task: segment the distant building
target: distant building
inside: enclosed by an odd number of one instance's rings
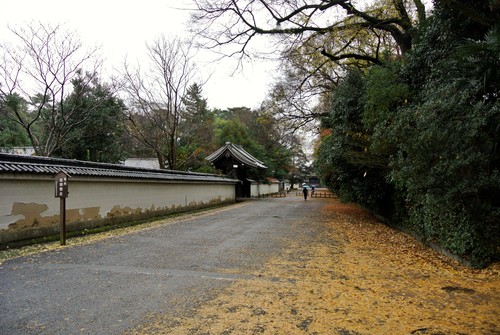
[[[0,147],[0,153],[4,153],[17,155],[26,156],[33,156],[35,155],[35,151],[33,147],[19,147],[5,148]]]
[[[127,158],[124,163],[125,167],[126,166],[151,169],[160,169],[159,163],[157,159],[155,158]]]
[[[311,186],[319,187],[321,184],[321,183],[320,179],[316,176],[311,176],[306,183],[307,183]]]
[[[287,179],[286,179],[282,181],[280,186],[280,190],[282,191],[286,191],[286,192],[290,191],[291,185],[290,181]]]

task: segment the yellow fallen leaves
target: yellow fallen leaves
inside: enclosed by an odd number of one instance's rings
[[[297,240],[289,241],[288,248],[265,265],[262,271],[254,274],[255,279],[239,280],[222,292],[216,299],[194,311],[190,317],[174,317],[170,315],[162,315],[130,332],[134,334],[335,334],[345,335],[368,334],[500,334],[500,266],[496,264],[485,270],[470,270],[445,258],[420,244],[409,236],[379,223],[358,207],[326,199],[323,211],[325,221],[318,223],[324,226],[324,234],[315,246]]]
[[[499,318],[500,308],[500,280],[498,263],[485,270],[471,270],[454,263],[431,250],[422,246],[409,236],[389,228],[371,219],[361,213],[349,218],[342,214],[338,215],[335,226],[344,233],[349,242],[346,246],[346,257],[340,258],[338,263],[331,265],[342,267],[352,274],[344,292],[348,292],[354,300],[341,302],[351,309],[351,315],[357,314],[363,322],[359,322],[350,328],[364,334],[408,334],[413,333],[438,334],[496,334],[500,332]],[[335,207],[350,207],[338,203]],[[363,287],[362,294],[354,290]],[[329,212],[335,213],[335,208],[330,208]]]

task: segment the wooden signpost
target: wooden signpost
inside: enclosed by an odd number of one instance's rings
[[[59,171],[54,178],[55,180],[55,197],[60,198],[60,245],[66,245],[66,199],[68,196],[68,179],[71,177],[63,171]]]

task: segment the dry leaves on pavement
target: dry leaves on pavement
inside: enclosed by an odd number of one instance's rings
[[[358,207],[333,200],[325,200],[323,221],[315,223],[323,226],[323,234],[314,246],[300,241],[288,241],[288,248],[264,265],[262,270],[255,273],[253,279],[239,280],[227,288],[215,299],[194,310],[188,316],[161,315],[129,332],[133,334],[335,334],[343,335],[370,334],[432,334],[436,335],[479,334],[500,334],[500,267],[498,263],[485,270],[471,270],[455,263],[418,243],[415,239],[380,223]],[[309,221],[296,224],[311,224]]]

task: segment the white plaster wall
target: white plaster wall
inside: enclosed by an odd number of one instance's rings
[[[122,209],[127,207],[144,213],[152,209],[168,209],[194,205],[207,205],[212,202],[223,201],[235,201],[235,184],[167,183],[145,181],[117,180],[110,179],[104,180],[79,178],[81,179],[69,179],[69,195],[66,201],[66,210],[80,210],[80,215],[84,213],[83,209],[99,207],[99,214],[101,218],[107,218],[110,211],[117,206]],[[15,179],[9,179],[4,176],[0,180],[0,231],[7,229],[9,224],[25,218],[25,216],[12,214],[14,203],[35,204],[35,207],[43,210],[42,217],[47,217],[59,215],[60,199],[54,197],[54,181],[49,178],[32,178],[28,177]]]
[[[279,192],[279,183],[274,183],[269,185],[269,193],[275,193]]]
[[[253,197],[257,197],[261,195],[270,194],[279,192],[279,184],[253,183],[251,185],[251,196]]]
[[[261,195],[268,194],[269,194],[269,185],[267,184],[260,184],[259,186],[259,190]]]
[[[116,206],[125,207],[129,207],[133,209],[139,208],[144,212],[151,209],[167,208],[188,206],[194,204],[208,204],[209,202],[217,199],[223,201],[229,199],[235,199],[235,189],[234,185],[219,184],[177,184],[155,183],[113,182],[88,183],[84,182],[70,182],[70,192],[67,202],[67,209],[74,208],[100,207],[100,213],[103,218]]]
[[[259,190],[259,188],[260,184],[256,183],[252,183],[251,186],[251,197],[256,197],[260,195]]]
[[[38,204],[47,206],[47,210],[43,214],[47,216],[59,214],[59,199],[54,197],[54,182],[50,180],[39,180],[34,179],[30,180],[0,180],[0,229],[8,229],[8,224],[13,223],[20,219],[24,219],[24,215],[16,215],[12,214],[13,204],[17,202],[29,204],[30,203]]]

